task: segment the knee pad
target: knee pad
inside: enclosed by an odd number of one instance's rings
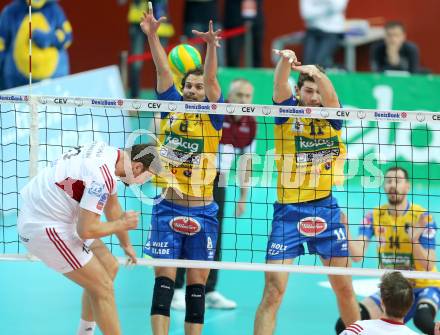
[[[205,286],[201,284],[193,284],[195,285],[190,285],[186,287],[186,294],[185,298],[186,304],[186,311],[185,322],[202,324],[204,323],[205,301]]]
[[[154,289],[151,310],[151,315],[161,315],[169,317],[170,315],[170,311],[171,303],[174,292],[174,281],[169,278],[165,277],[157,277],[155,280],[155,284]]]
[[[413,319],[413,321],[416,327],[425,334],[434,335],[435,319],[436,311],[434,307],[430,303],[422,302],[417,305],[415,313]]]

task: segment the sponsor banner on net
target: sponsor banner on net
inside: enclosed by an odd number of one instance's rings
[[[218,110],[217,109],[217,104],[209,103],[195,103],[185,102],[184,106],[184,110],[188,112],[195,111],[193,112],[202,113],[207,113]]]
[[[379,120],[404,120],[407,118],[408,114],[405,112],[400,112],[382,111],[374,111],[374,117]]]
[[[26,94],[25,96],[18,95],[0,95],[0,101],[13,102],[26,102],[30,99],[29,98]]]

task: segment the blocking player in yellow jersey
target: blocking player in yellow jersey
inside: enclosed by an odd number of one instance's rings
[[[435,237],[437,227],[431,214],[424,208],[417,204],[409,202],[407,196],[410,189],[410,183],[407,171],[401,167],[392,167],[386,171],[384,182],[384,190],[388,198],[388,203],[376,208],[371,212],[367,213],[359,230],[359,237],[352,239],[349,234],[349,249],[354,261],[361,261],[373,236],[377,240],[379,261],[379,267],[386,269],[429,271],[436,272]],[[435,280],[413,279],[415,297],[413,305],[404,319],[405,323],[412,318],[414,323],[424,334],[434,335],[435,317],[440,304],[440,280]],[[380,296],[378,292],[360,303],[362,311],[362,319],[375,319],[380,317],[383,312],[380,302]],[[343,330],[343,324],[338,320],[337,329]]]
[[[323,264],[327,266],[349,266],[348,249],[345,226],[340,222],[340,209],[332,193],[332,187],[335,181],[341,177],[345,150],[341,137],[342,121],[304,118],[308,111],[304,106],[319,107],[340,107],[338,97],[332,84],[321,68],[313,65],[301,66],[292,50],[277,51],[281,58],[275,70],[273,102],[283,107],[279,111],[287,116],[275,118],[275,144],[278,172],[278,199],[274,206],[274,215],[272,223],[272,229],[267,248],[267,263],[278,264],[291,264],[295,257],[305,254],[303,243],[307,243],[309,251],[320,256]],[[265,335],[274,333],[276,315],[287,285],[288,273],[267,272],[263,297],[256,314],[254,334]],[[341,317],[349,325],[360,318],[359,307],[356,303],[350,276],[329,276],[329,280],[336,295]],[[288,80],[292,69],[300,72],[294,97]]]
[[[215,158],[221,136],[224,116],[212,114],[178,113],[162,113],[158,147],[160,159],[167,177],[164,181],[161,201],[157,201],[152,210],[151,231],[144,249],[145,254],[155,258],[168,259],[213,260],[216,247],[218,224],[217,216],[218,206],[213,200],[212,192],[214,179],[216,175]],[[192,31],[207,42],[207,48],[204,69],[197,69],[186,74],[182,81],[182,96],[175,87],[165,51],[160,43],[157,31],[164,18],[155,19],[153,14],[150,10],[144,17],[141,26],[148,39],[157,73],[157,94],[159,100],[187,101],[186,110],[196,111],[198,107],[190,102],[224,102],[217,78],[217,50],[220,31],[213,31],[212,21],[209,25],[209,31],[205,33]],[[151,322],[153,334],[167,334],[169,330],[171,301],[173,297],[176,267],[155,267],[155,283],[151,311]],[[204,323],[205,301],[205,285],[210,269],[187,269],[185,334],[200,334]],[[216,111],[213,106],[212,113]]]

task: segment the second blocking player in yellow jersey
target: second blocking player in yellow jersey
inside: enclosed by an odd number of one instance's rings
[[[435,248],[436,244],[435,237],[437,228],[432,216],[426,209],[419,205],[408,201],[408,195],[410,188],[408,172],[403,167],[392,167],[385,172],[384,190],[388,198],[388,203],[375,208],[372,212],[367,213],[359,230],[359,236],[355,238],[349,238],[349,249],[354,261],[361,261],[372,238],[376,238],[378,247],[379,267],[385,269],[412,270],[437,272],[435,264],[436,260]],[[425,334],[434,335],[435,317],[440,305],[440,280],[413,279],[415,297],[413,305],[403,320],[406,322],[413,319],[414,324]],[[378,292],[363,300],[360,304],[362,311],[362,319],[375,319],[380,317],[383,313],[380,301],[380,294]],[[343,331],[344,325],[338,320],[337,329]]]
[[[340,221],[341,210],[332,194],[332,185],[342,177],[345,147],[341,139],[342,121],[305,118],[307,107],[340,107],[338,97],[332,83],[321,68],[313,65],[301,66],[292,50],[275,51],[281,56],[275,71],[273,102],[281,106],[279,111],[287,116],[275,118],[275,144],[278,172],[278,199],[274,206],[274,214],[271,234],[268,242],[266,259],[269,264],[292,264],[295,257],[305,254],[303,243],[307,243],[309,251],[320,256],[323,264],[327,266],[350,266],[345,226]],[[256,314],[253,334],[260,335],[274,334],[276,315],[281,302],[288,282],[288,273],[266,272],[263,297]],[[361,318],[353,290],[350,276],[332,276],[328,277],[336,296],[341,317],[348,325]],[[297,84],[295,98],[288,81],[292,69],[300,73]]]

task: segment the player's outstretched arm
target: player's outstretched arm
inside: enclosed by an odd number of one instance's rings
[[[121,206],[116,194],[111,195],[107,201],[104,211],[107,221],[115,221],[122,217],[123,217],[124,213]],[[126,230],[116,233],[116,234],[120,243],[120,245],[127,257],[129,257],[129,262],[133,263],[137,263],[136,253],[135,252],[129,237],[128,232]]]
[[[297,59],[295,52],[287,49],[281,50],[274,49],[273,52],[280,56],[280,60],[279,60],[275,69],[274,82],[273,99],[275,103],[280,103],[288,99],[292,96],[292,90],[289,83],[289,78],[291,71],[292,66],[301,64]]]
[[[124,213],[119,219],[111,221],[104,223],[100,221],[100,215],[91,211],[81,208],[80,207],[79,217],[77,227],[77,233],[81,239],[91,239],[104,237],[113,234],[122,232],[136,228],[138,224],[138,217],[139,213],[134,211],[128,211]]]
[[[413,257],[414,261],[418,264],[423,271],[432,271],[436,264],[436,257],[435,248],[430,248],[421,241],[421,237],[426,228],[430,232],[430,230],[427,226],[429,222],[427,215],[421,215],[418,222],[408,229],[408,234],[411,240],[413,248]],[[432,240],[431,245],[435,247],[435,236],[427,236],[429,240]],[[434,229],[432,235],[434,235]],[[432,233],[427,233],[429,235]]]
[[[314,65],[304,65],[302,66],[291,66],[294,70],[308,75],[313,78],[318,87],[319,92],[321,96],[323,107],[336,108],[340,107],[339,99],[332,83],[326,74],[321,71]]]
[[[205,94],[209,101],[213,102],[217,102],[220,98],[221,94],[221,89],[217,77],[218,60],[217,57],[217,48],[221,46],[219,43],[221,30],[213,31],[213,23],[210,19],[208,32],[202,32],[195,30],[191,30],[195,35],[202,38],[207,44],[207,49],[205,58],[204,71],[204,80]]]
[[[347,237],[349,248],[349,252],[350,256],[354,262],[359,262],[363,260],[365,252],[367,249],[369,244],[369,240],[363,235],[359,235],[357,238],[353,238],[350,231],[348,223],[348,219],[345,213],[341,210],[340,220],[342,224],[346,227]]]
[[[163,93],[173,85],[173,79],[171,70],[169,66],[166,53],[160,42],[159,35],[158,37],[157,31],[161,23],[165,21],[167,17],[161,17],[157,21],[153,14],[153,10],[151,2],[149,2],[148,12],[144,13],[143,18],[140,24],[142,30],[147,37],[154,63],[156,68],[157,76],[157,89],[158,93]]]

